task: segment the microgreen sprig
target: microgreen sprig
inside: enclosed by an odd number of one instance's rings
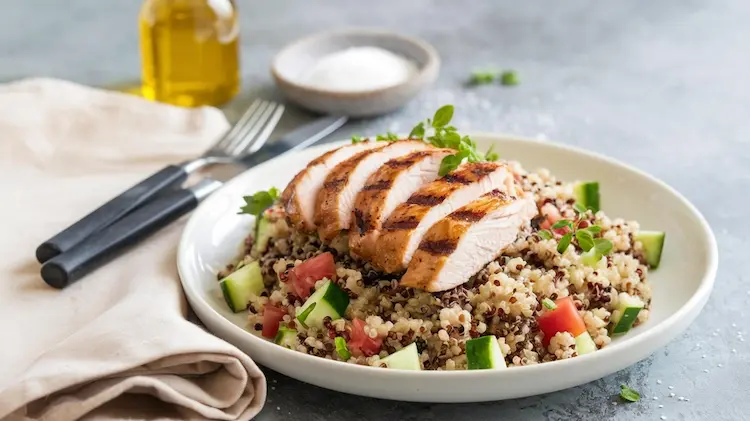
[[[386,141],[391,142],[399,140],[398,136],[394,133],[393,133],[389,131],[384,135],[380,134],[376,136],[376,141]]]
[[[595,238],[595,235],[602,231],[601,227],[597,225],[591,225],[584,228],[580,228],[582,217],[587,211],[584,207],[576,202],[573,207],[576,214],[574,220],[561,219],[551,226],[552,230],[567,228],[568,230],[561,238],[557,245],[557,251],[562,254],[575,238],[577,244],[584,252],[588,252],[593,249],[600,256],[604,256],[610,253],[613,248],[612,242],[603,238]],[[549,240],[555,238],[550,230],[541,230],[537,233],[542,239]]]
[[[456,149],[457,153],[443,158],[438,175],[442,176],[455,169],[464,162],[472,162],[493,161],[499,158],[498,154],[490,148],[486,154],[478,151],[476,143],[467,136],[461,136],[455,127],[449,124],[453,117],[454,111],[453,105],[445,105],[437,110],[433,117],[417,124],[410,133],[409,138],[424,140],[437,147]]]
[[[636,402],[640,400],[640,394],[636,391],[630,388],[626,384],[621,384],[620,397],[625,400],[631,402]]]

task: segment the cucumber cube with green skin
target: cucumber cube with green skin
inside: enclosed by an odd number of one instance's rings
[[[314,326],[319,328],[323,327],[323,318],[329,317],[333,320],[341,318],[344,314],[349,303],[349,295],[333,282],[329,280],[320,288],[312,294],[296,312],[297,318],[304,326]],[[311,311],[305,311],[312,306]]]
[[[298,342],[297,337],[298,331],[284,326],[280,326],[277,334],[273,342],[287,348],[294,349]]]
[[[590,209],[595,213],[600,210],[600,204],[599,183],[592,181],[578,182],[574,187],[574,196],[577,203],[588,209]]]
[[[409,345],[381,360],[381,362],[385,363],[387,367],[392,369],[413,370],[421,370],[422,368],[419,353],[415,342]]]
[[[266,251],[270,237],[270,233],[271,223],[268,219],[262,216],[257,219],[253,248],[258,252],[262,253]]]
[[[492,335],[471,339],[466,342],[466,353],[469,370],[478,369],[490,369],[507,368],[506,363],[496,337]]]
[[[576,345],[576,351],[578,355],[583,355],[594,352],[598,349],[595,343],[588,332],[585,332],[580,334],[574,338]]]
[[[657,231],[641,231],[635,235],[636,241],[640,241],[642,244],[647,264],[648,264],[649,268],[654,269],[658,268],[660,262],[665,239],[665,232]]]
[[[584,265],[595,268],[598,267],[598,264],[601,260],[602,256],[594,247],[588,251],[581,254],[581,260]]]
[[[624,334],[630,330],[638,315],[645,305],[639,297],[626,295],[623,298],[622,294],[617,307],[612,313],[610,320],[611,324],[610,334],[614,336]]]
[[[257,261],[241,267],[228,275],[220,281],[220,286],[223,296],[229,307],[235,313],[247,309],[249,301],[252,295],[259,295],[265,287],[260,266]]]

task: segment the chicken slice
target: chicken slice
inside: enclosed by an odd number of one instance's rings
[[[504,249],[515,241],[520,231],[537,213],[537,208],[531,197],[526,197],[519,188],[516,193],[521,196],[511,196],[499,190],[494,190],[453,212],[432,226],[424,236],[408,266],[408,270],[399,283],[404,286],[423,289],[431,292],[444,291],[455,287],[467,281],[487,264],[501,254]]]
[[[397,207],[382,225],[375,249],[370,251],[371,263],[380,270],[389,273],[396,273],[405,270],[423,236],[432,225],[453,211],[477,199],[482,195],[496,189],[504,192],[515,191],[513,176],[506,165],[492,162],[465,163],[457,169],[434,181],[423,186],[406,201]]]
[[[313,232],[315,228],[314,221],[315,204],[318,192],[321,188],[326,177],[332,169],[342,162],[362,152],[375,148],[381,148],[386,145],[382,142],[376,142],[362,142],[343,146],[325,153],[310,162],[307,167],[299,172],[286,187],[281,196],[281,201],[288,219],[292,226],[303,232]]]
[[[322,240],[330,242],[340,231],[349,229],[353,209],[356,196],[361,191],[369,177],[378,170],[388,161],[416,151],[432,148],[432,146],[422,141],[414,140],[404,140],[385,144],[382,148],[372,149],[361,153],[341,163],[330,171],[318,193],[314,221],[318,228],[318,232]]]
[[[376,250],[376,243],[382,223],[400,204],[404,202],[423,185],[437,179],[441,162],[444,157],[455,153],[454,149],[429,149],[419,151],[388,161],[375,173],[371,175],[356,198],[352,215],[352,222],[353,226],[349,233],[349,246],[351,254],[366,261],[371,259],[370,252]]]

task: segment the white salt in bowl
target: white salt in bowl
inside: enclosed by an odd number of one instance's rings
[[[439,74],[440,60],[437,51],[429,44],[421,40],[385,31],[364,29],[320,33],[300,39],[290,44],[277,54],[271,65],[271,73],[278,88],[288,100],[302,107],[319,113],[355,117],[369,117],[387,113],[402,107],[426,87],[433,83]],[[330,54],[342,51],[353,47],[378,47],[398,55],[414,63],[416,70],[411,76],[402,82],[391,86],[365,90],[345,91],[321,88],[309,85],[305,79],[318,60]]]

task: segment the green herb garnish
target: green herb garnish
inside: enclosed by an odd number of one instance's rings
[[[542,304],[546,309],[550,310],[554,310],[557,308],[557,304],[556,306],[555,302],[548,298],[544,298],[542,301]]]
[[[538,233],[538,234],[541,238],[545,240],[549,240],[554,238],[553,234],[548,230],[540,230]]]
[[[495,81],[497,76],[496,72],[488,71],[475,71],[471,73],[470,83],[473,85],[477,85],[490,84]]]
[[[366,141],[366,138],[361,137],[363,136],[356,135],[352,135],[351,138],[352,144],[360,143]]]
[[[347,361],[351,358],[351,354],[348,349],[346,341],[343,337],[336,337],[334,341],[335,341],[335,349],[339,357],[343,361]]]
[[[599,257],[604,256],[610,253],[613,247],[612,242],[606,239],[593,237],[602,231],[601,226],[593,225],[583,228],[579,228],[582,218],[582,216],[588,211],[575,203],[574,208],[577,217],[572,221],[563,218],[551,226],[552,230],[566,228],[570,231],[564,234],[558,243],[557,247],[557,251],[562,254],[575,238],[578,247],[587,252],[594,248]],[[548,230],[540,230],[538,233],[541,238],[547,240],[553,238],[553,234]]]
[[[465,161],[472,162],[480,162],[489,160],[496,161],[499,157],[497,153],[493,152],[492,148],[485,154],[478,151],[476,143],[467,136],[461,136],[457,131],[456,127],[449,125],[454,113],[454,109],[453,105],[445,105],[436,111],[433,118],[419,123],[414,127],[410,133],[409,138],[424,140],[433,145],[440,148],[450,148],[458,151],[456,154],[447,156],[442,160],[438,175],[442,176],[455,169]],[[427,130],[431,130],[431,134],[427,136]]]
[[[279,193],[277,188],[273,187],[267,191],[260,191],[251,196],[244,196],[245,205],[240,208],[239,214],[249,214],[258,217],[267,209],[272,206],[274,202],[278,199]]]
[[[621,385],[620,397],[625,400],[631,402],[636,402],[640,400],[640,394],[636,391],[630,388],[624,384]]]
[[[514,86],[519,84],[519,80],[517,75],[515,71],[505,71],[501,73],[500,78],[500,83],[505,86]]]
[[[394,133],[393,133],[389,131],[384,135],[377,135],[376,138],[377,141],[388,141],[390,142],[399,140],[398,136]]]

